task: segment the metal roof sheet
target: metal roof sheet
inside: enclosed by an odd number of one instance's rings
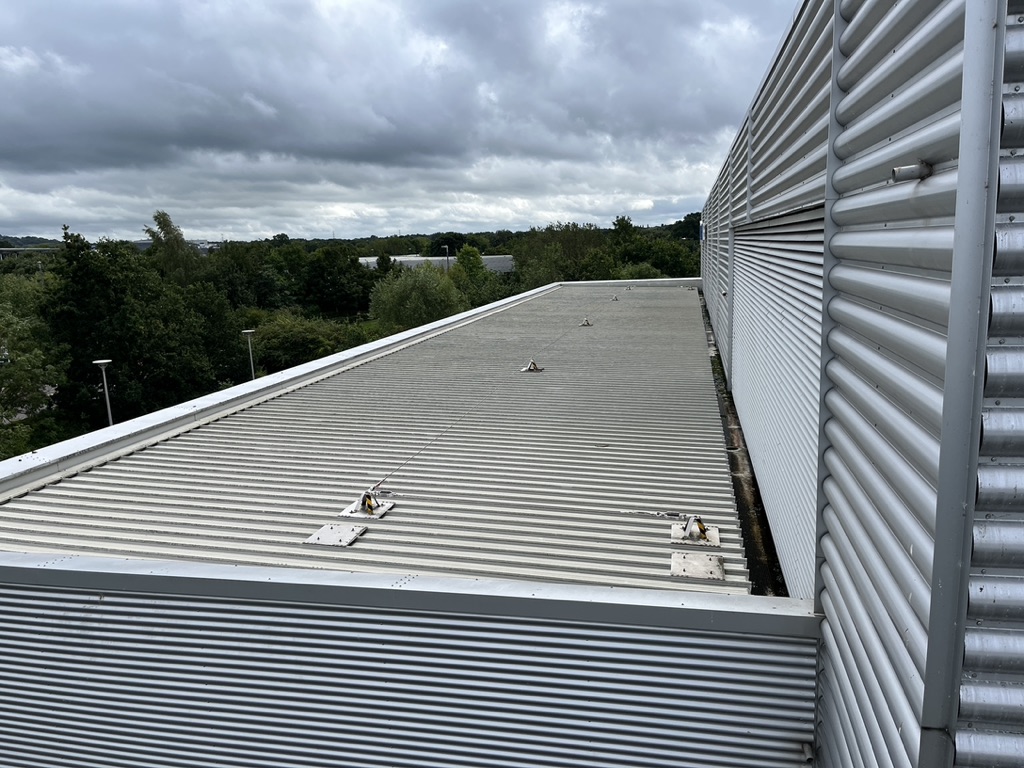
[[[749,585],[698,294],[680,283],[590,284],[569,284],[450,327],[325,377],[309,376],[310,382],[217,419],[38,488],[0,505],[0,536],[4,549],[410,574],[425,573],[656,588],[748,592]],[[725,580],[713,581],[670,576],[672,553],[685,550],[669,541],[672,523],[664,514],[701,514],[705,523],[720,527]],[[368,487],[382,481],[396,507],[381,519],[353,520],[338,515]],[[350,522],[368,526],[366,533],[347,548],[302,543],[324,525]],[[543,372],[520,371],[532,358]]]

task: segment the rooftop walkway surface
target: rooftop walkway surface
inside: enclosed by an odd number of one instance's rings
[[[642,281],[635,284],[571,283],[440,325],[434,332],[376,353],[345,355],[327,372],[276,375],[285,383],[271,394],[223,395],[236,405],[211,420],[168,430],[127,451],[91,450],[85,470],[46,476],[0,505],[0,549],[12,552],[43,552],[380,573],[426,574],[594,585],[746,593],[750,590],[698,291],[679,281]],[[673,554],[702,550],[722,555],[724,580],[671,575]],[[693,513],[720,530],[720,549],[672,543],[671,528]],[[351,518],[339,514],[373,485],[379,502],[395,502],[383,517]],[[348,547],[305,543],[311,536],[366,527]],[[17,466],[15,459],[0,463],[0,474]],[[110,429],[131,431],[131,422]]]

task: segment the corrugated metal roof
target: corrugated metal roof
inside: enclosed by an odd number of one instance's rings
[[[594,283],[567,285],[349,368],[0,504],[0,533],[7,551],[48,551],[379,572],[447,574],[627,586],[746,592],[749,588],[698,293],[678,284],[633,286]],[[721,530],[726,581],[695,580],[670,576],[672,519],[663,513],[698,514]],[[323,525],[349,521],[337,515],[365,489],[381,480],[397,506],[380,520],[351,520],[369,528],[351,547],[325,547],[302,543]],[[544,371],[520,372],[532,358]]]

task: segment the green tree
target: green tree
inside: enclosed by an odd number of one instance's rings
[[[323,357],[341,350],[346,339],[342,324],[319,318],[307,318],[287,308],[273,313],[258,325],[254,337],[254,354],[259,368],[269,374]]]
[[[378,279],[386,277],[392,270],[400,268],[400,262],[386,254],[382,254],[376,257],[376,275]]]
[[[280,268],[280,259],[266,242],[228,242],[201,261],[196,276],[196,281],[205,281],[217,287],[225,296],[232,307],[255,307],[271,309],[294,303],[296,292],[294,281],[290,280],[286,270]]]
[[[306,304],[313,312],[334,318],[354,316],[368,311],[370,292],[375,279],[372,270],[362,264],[351,246],[332,245],[315,250],[307,264],[304,296]]]
[[[188,332],[193,334],[192,340],[197,346],[195,353],[206,357],[209,364],[203,367],[209,372],[210,378],[203,388],[210,387],[222,389],[249,378],[248,349],[241,332],[244,327],[242,315],[233,309],[226,295],[210,282],[197,282],[186,287],[182,292],[183,306],[182,317],[186,319]]]
[[[39,314],[43,288],[36,278],[17,275],[0,275],[0,459],[23,453],[47,443],[38,439],[41,423],[49,418],[53,394],[63,381],[66,362],[60,350],[51,343],[46,325]]]
[[[447,232],[433,236],[426,251],[423,255],[439,264],[444,263],[447,253],[448,267],[453,262],[459,249],[466,244],[467,239],[466,235],[453,232]]]
[[[386,278],[376,283],[371,293],[370,316],[379,322],[384,330],[393,331],[411,328],[438,320],[469,308],[467,300],[444,272],[428,263],[411,270],[394,271]]]
[[[448,274],[451,280],[466,298],[470,306],[477,307],[493,302],[508,295],[508,290],[500,278],[486,267],[479,250],[472,246],[466,245],[460,249]]]
[[[563,253],[560,243],[547,243],[538,248],[536,244],[525,241],[517,246],[513,254],[513,261],[517,283],[520,290],[528,290],[567,279],[563,264]]]
[[[207,393],[219,387],[218,368],[204,347],[208,320],[196,306],[211,301],[205,289],[190,302],[183,286],[163,280],[152,259],[138,251],[131,242],[102,240],[93,249],[82,237],[65,230],[65,263],[59,274],[60,282],[46,305],[52,336],[69,350],[68,383],[59,389],[56,400],[65,419],[89,429],[104,425],[106,417],[95,359],[108,357],[115,362],[106,370],[115,419],[121,421]]]
[[[646,261],[669,277],[697,277],[700,273],[700,264],[699,245],[693,241],[675,241],[663,239],[656,239],[649,244]]]
[[[627,280],[654,279],[663,278],[667,276],[647,262],[643,262],[638,264],[628,264],[624,265],[619,268],[617,278]]]
[[[184,285],[193,279],[198,268],[200,255],[198,249],[186,240],[180,228],[176,226],[165,211],[157,210],[153,217],[155,227],[144,227],[144,231],[151,241],[149,253],[155,260],[164,276]]]
[[[527,235],[515,242],[512,253],[520,288],[525,290],[556,281],[572,281],[586,279],[594,279],[607,271],[607,262],[603,256],[594,256],[593,251],[606,245],[607,234],[592,224],[564,223],[559,222],[542,229],[533,228]]]
[[[672,226],[671,230],[672,236],[678,239],[686,239],[699,241],[700,237],[700,224],[702,215],[700,211],[686,214],[683,219],[675,222]]]

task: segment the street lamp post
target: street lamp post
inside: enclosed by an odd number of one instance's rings
[[[449,245],[441,245],[445,253],[446,265],[446,271],[448,271],[449,265]]]
[[[105,370],[108,364],[109,364],[113,361],[109,359],[102,359],[98,360],[94,360],[93,363],[99,366],[101,370],[102,380],[109,425],[112,426],[114,422],[113,422],[109,391]]]
[[[254,329],[247,329],[242,331],[242,333],[247,339],[251,373],[252,380],[255,380],[255,373],[252,343],[252,336],[254,333]]]

